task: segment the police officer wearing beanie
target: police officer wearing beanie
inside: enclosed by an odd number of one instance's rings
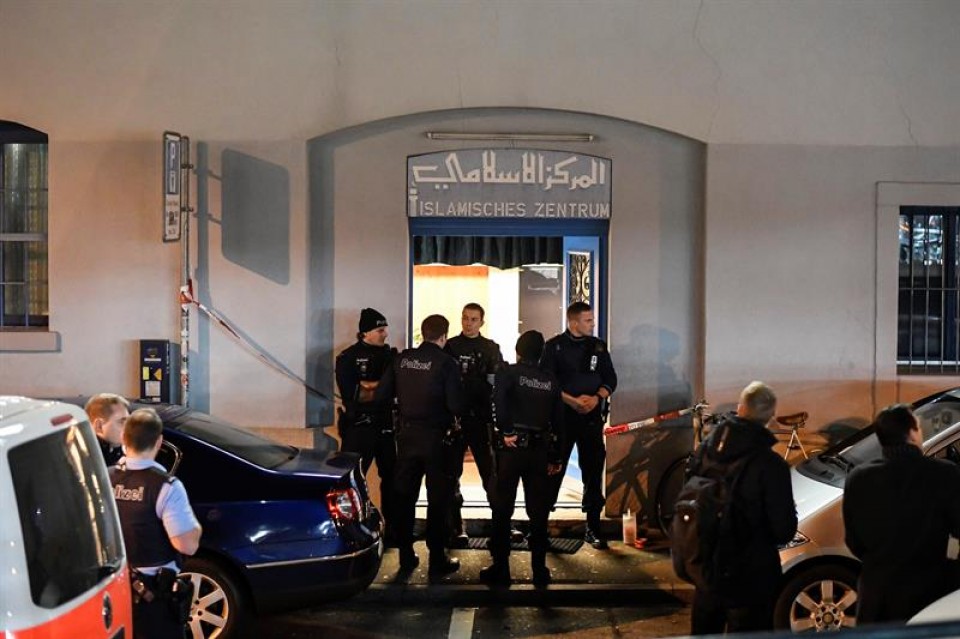
[[[558,475],[562,468],[562,443],[559,439],[562,431],[563,408],[558,381],[554,375],[537,368],[545,345],[543,337],[538,331],[527,331],[516,341],[517,362],[497,374],[494,395],[495,415],[500,434],[496,455],[497,473],[491,485],[492,529],[490,547],[493,563],[480,571],[480,579],[491,584],[508,585],[511,580],[509,568],[511,520],[514,511],[518,484],[522,481],[530,527],[529,542],[534,585],[544,586],[550,582],[550,572],[545,563],[548,541],[547,528],[549,513],[553,505],[552,476]]]
[[[454,451],[456,480],[450,514],[452,546],[465,547],[467,539],[463,527],[461,512],[463,501],[459,483],[462,476],[464,455],[468,446],[472,454],[484,487],[488,485],[492,469],[492,453],[490,435],[492,418],[491,403],[492,384],[494,375],[503,365],[503,358],[498,344],[480,334],[480,329],[484,324],[485,311],[478,303],[469,303],[463,306],[461,320],[462,332],[447,341],[444,350],[456,359],[459,367],[467,405],[461,420],[462,436],[458,450]]]
[[[138,639],[182,639],[185,627],[178,619],[171,603],[173,579],[164,579],[163,570],[177,572],[182,555],[193,555],[198,549],[202,529],[192,509],[184,485],[154,460],[162,443],[162,421],[154,409],[137,409],[126,419],[123,432],[123,445],[126,456],[115,466],[109,469],[129,564],[135,571],[134,588],[135,594],[133,638]]]
[[[603,492],[603,470],[605,459],[605,449],[602,431],[606,405],[617,385],[617,377],[606,343],[593,336],[594,318],[592,308],[584,302],[575,302],[566,310],[567,330],[548,341],[545,347],[541,365],[544,370],[554,373],[560,381],[564,405],[564,441],[563,462],[565,471],[573,446],[577,446],[584,487],[582,507],[587,516],[585,541],[598,549],[607,549],[607,544],[600,536],[600,517],[605,504]],[[559,474],[554,482],[553,496],[556,501],[564,474]]]
[[[393,396],[397,398],[400,415],[400,429],[397,435],[398,461],[395,479],[397,503],[396,530],[400,556],[400,569],[404,572],[412,571],[420,562],[413,548],[413,534],[416,506],[422,480],[426,477],[428,503],[426,541],[429,552],[429,572],[432,577],[458,571],[459,561],[446,555],[447,519],[453,484],[451,423],[465,410],[457,362],[443,350],[449,328],[449,321],[441,315],[429,315],[421,324],[422,343],[419,347],[404,350],[394,360],[377,390],[377,399],[382,401]]]
[[[338,411],[338,427],[343,451],[358,453],[361,457],[361,467],[365,475],[375,459],[380,479],[381,509],[386,523],[385,542],[390,546],[396,542],[393,526],[395,516],[394,476],[396,467],[396,448],[389,402],[375,401],[375,392],[385,372],[389,369],[396,354],[396,349],[386,344],[388,334],[386,318],[374,308],[363,308],[360,315],[356,343],[342,351],[336,358],[335,375],[343,408]]]

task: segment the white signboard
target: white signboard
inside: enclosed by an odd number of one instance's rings
[[[181,154],[181,137],[178,133],[165,132],[163,136],[163,191],[164,195],[163,214],[163,242],[170,242],[179,241],[181,236],[181,167],[182,163]]]
[[[559,151],[521,149],[467,149],[412,156],[407,159],[408,217],[609,219],[611,214],[611,159]]]

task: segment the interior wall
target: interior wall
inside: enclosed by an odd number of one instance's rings
[[[891,354],[890,343],[878,343],[877,318],[897,318],[896,279],[889,281],[894,293],[880,299],[877,294],[877,184],[884,181],[915,183],[960,182],[960,149],[713,145],[708,150],[706,273],[706,391],[713,403],[731,405],[744,385],[755,378],[769,382],[780,395],[780,412],[809,411],[811,429],[824,429],[843,424],[863,426],[885,401],[917,399],[928,391],[960,383],[957,376],[905,378],[893,395],[878,388],[878,369],[889,370],[891,362],[877,362],[877,353]],[[894,247],[888,259],[895,265],[898,257]],[[889,223],[884,232],[896,234],[896,225]]]

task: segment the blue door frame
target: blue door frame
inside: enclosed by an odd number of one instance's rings
[[[587,239],[597,249],[598,277],[596,284],[596,301],[594,305],[600,318],[597,328],[598,337],[607,340],[607,264],[609,220],[567,220],[489,219],[433,218],[415,217],[409,219],[409,257],[408,290],[413,292],[414,250],[413,236],[551,237],[578,238],[578,245]],[[408,305],[408,346],[412,345],[413,326],[412,301]],[[564,260],[567,261],[568,242],[564,242]],[[567,263],[563,265],[566,273]]]

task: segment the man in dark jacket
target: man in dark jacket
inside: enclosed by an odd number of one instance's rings
[[[708,590],[697,588],[692,609],[692,634],[713,634],[767,630],[773,628],[773,610],[777,589],[782,576],[778,546],[789,541],[796,533],[797,519],[788,464],[771,449],[777,439],[765,428],[776,410],[776,398],[772,390],[761,382],[753,382],[742,391],[736,413],[727,417],[713,429],[691,462],[690,472],[695,475],[699,466],[705,461],[727,465],[740,474],[733,484],[732,511],[734,522],[730,543],[733,559],[723,566],[717,585]]]
[[[497,373],[494,396],[496,420],[501,434],[496,453],[497,469],[489,490],[492,513],[492,531],[489,548],[494,563],[480,571],[480,579],[491,584],[510,585],[509,563],[511,531],[510,525],[515,506],[518,484],[522,479],[530,530],[529,542],[534,585],[546,586],[552,578],[545,562],[548,545],[548,516],[553,503],[550,476],[558,474],[562,467],[560,434],[562,429],[563,409],[558,380],[551,374],[537,368],[544,346],[543,336],[538,331],[526,331],[516,342],[518,362]]]
[[[129,403],[125,398],[113,393],[101,393],[90,398],[84,407],[98,440],[101,452],[108,467],[114,466],[124,455],[122,448],[122,442],[124,424],[129,416]]]
[[[397,437],[398,461],[395,479],[397,504],[397,535],[401,571],[411,572],[420,562],[413,548],[413,533],[416,505],[422,481],[426,477],[428,507],[426,541],[429,552],[429,572],[432,577],[456,571],[459,567],[459,561],[446,555],[447,519],[453,484],[452,446],[456,443],[451,431],[454,421],[465,409],[457,362],[442,350],[446,342],[449,323],[442,315],[430,315],[421,324],[422,344],[418,347],[405,350],[397,356],[383,378],[376,392],[376,401],[383,401],[395,395],[398,401],[401,423]]]
[[[617,385],[617,376],[606,343],[594,336],[594,315],[591,307],[583,302],[574,302],[566,311],[567,330],[546,342],[541,364],[542,369],[554,374],[560,382],[564,405],[564,429],[563,472],[556,475],[553,482],[552,497],[556,501],[573,447],[577,447],[583,483],[582,509],[586,514],[585,541],[597,549],[605,549],[609,546],[600,535],[600,518],[605,505],[603,492],[605,453],[603,426],[606,406]]]
[[[466,547],[467,539],[463,526],[461,511],[463,502],[459,481],[462,476],[464,456],[468,446],[471,452],[485,489],[490,479],[492,466],[492,456],[490,436],[491,424],[491,394],[494,375],[504,365],[499,345],[494,341],[480,334],[480,330],[484,323],[485,311],[478,303],[468,303],[463,307],[461,317],[462,333],[447,340],[444,351],[454,357],[458,364],[465,394],[466,408],[461,418],[462,437],[458,449],[454,450],[456,480],[450,512],[451,545],[455,547]]]
[[[857,624],[907,620],[927,605],[955,588],[953,562],[947,558],[948,536],[960,537],[960,468],[948,461],[925,457],[922,452],[923,434],[909,406],[898,404],[882,409],[875,420],[877,435],[883,450],[883,458],[863,464],[852,471],[846,480],[843,508],[846,542],[851,551],[863,562],[859,584]]]
[[[385,542],[389,545],[396,545],[396,536],[393,527],[395,520],[394,476],[396,465],[396,452],[390,403],[386,401],[375,402],[375,392],[383,375],[391,366],[397,350],[386,344],[388,333],[386,318],[374,309],[365,307],[361,312],[358,325],[357,341],[337,356],[335,366],[335,375],[343,407],[338,413],[338,425],[342,450],[361,454],[361,469],[366,475],[375,459],[380,479],[381,509],[386,523]]]

